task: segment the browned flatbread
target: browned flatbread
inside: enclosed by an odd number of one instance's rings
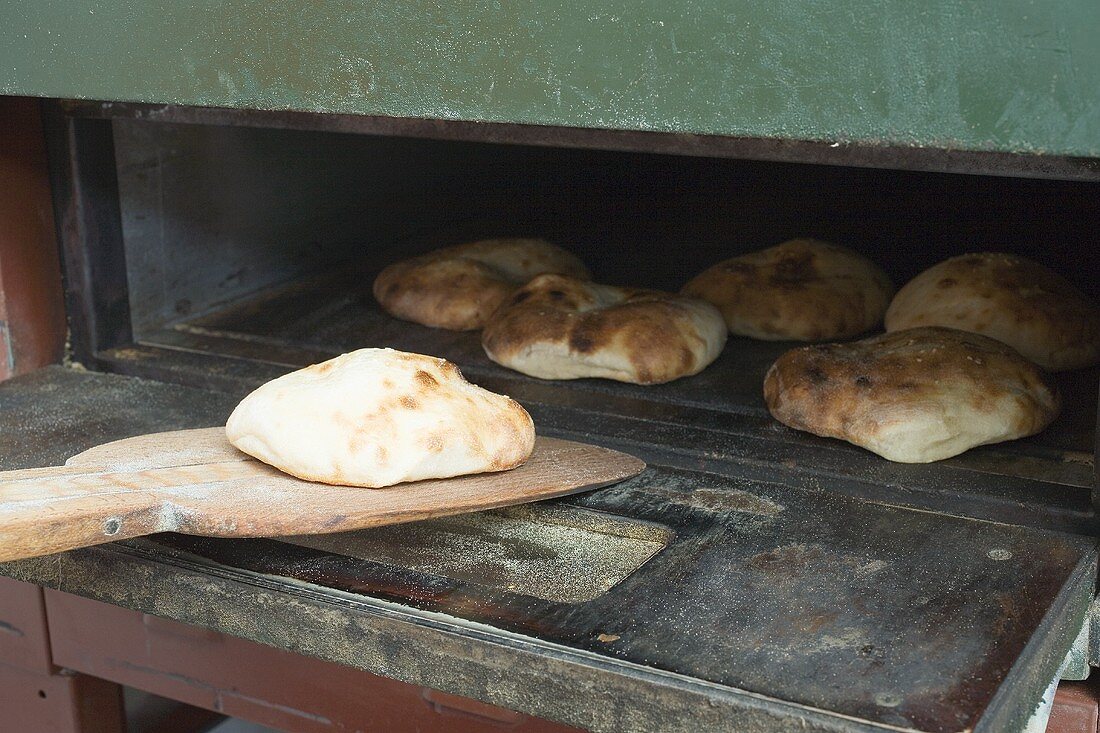
[[[731,333],[764,340],[815,341],[848,338],[870,330],[880,323],[893,291],[893,285],[887,275],[870,260],[847,248],[811,239],[794,239],[770,248],[725,260],[702,272],[682,288],[683,294],[708,300],[720,309]]]
[[[641,384],[657,384],[700,372],[718,356],[726,340],[726,327],[717,308],[703,301],[662,292],[601,285],[557,275],[540,275],[515,293],[491,318],[482,335],[482,345],[491,360],[531,376],[546,379],[568,379],[597,377]]]
[[[1056,385],[1042,370],[1002,343],[979,335],[946,328],[915,328],[848,343],[802,347],[783,354],[768,371],[764,384],[764,398],[773,416],[785,425],[826,437],[840,438],[868,449],[894,462],[923,463],[950,457],[975,446],[1018,438],[1039,432],[1055,418],[1060,407]]]
[[[387,266],[374,280],[373,295],[386,311],[395,317],[433,327],[454,330],[475,330],[483,327],[486,320],[513,291],[536,275],[544,273],[560,273],[584,279],[591,277],[582,262],[567,251],[540,239],[490,239],[441,249]]]
[[[885,319],[886,331],[893,331],[922,326],[943,326],[982,334],[1006,343],[1043,368],[1054,371],[1087,367],[1100,361],[1100,310],[1067,280],[1035,262],[1015,255],[999,253],[974,253],[951,258],[921,273],[898,292],[888,310]]]

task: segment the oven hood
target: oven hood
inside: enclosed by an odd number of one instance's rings
[[[536,0],[450,4],[419,2],[348,3],[340,0],[258,3],[230,0],[209,6],[166,7],[130,0],[108,0],[77,9],[62,3],[9,3],[0,9],[0,94],[427,120],[439,120],[731,138],[742,156],[753,157],[821,156],[838,162],[837,153],[879,162],[882,147],[903,160],[943,151],[1015,154],[1052,159],[1100,158],[1100,97],[1094,81],[1100,73],[1100,7],[1089,0],[1063,0],[1037,4],[1015,0],[978,6],[958,0],[770,3],[704,0],[682,3],[550,4]]]

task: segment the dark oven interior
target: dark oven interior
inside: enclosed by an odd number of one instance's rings
[[[770,419],[760,394],[764,371],[790,344],[731,339],[720,359],[703,373],[660,386],[643,387],[596,380],[545,383],[496,366],[483,355],[477,334],[439,331],[395,320],[378,309],[369,292],[374,273],[395,259],[453,243],[500,235],[543,236],[579,254],[600,282],[675,290],[698,271],[725,257],[805,235],[854,247],[882,265],[899,286],[921,270],[955,253],[989,250],[1017,252],[1041,261],[1100,299],[1100,263],[1091,250],[1100,207],[1097,183],[827,166],[572,148],[528,146],[237,126],[185,124],[131,118],[83,122],[54,137],[54,173],[63,195],[64,244],[75,358],[89,367],[241,393],[278,373],[362,346],[387,346],[446,357],[460,365],[470,380],[513,396],[528,407],[543,432],[621,447],[659,464],[751,479],[778,481],[815,492],[844,494],[967,516],[1081,532],[1091,532],[1098,373],[1095,369],[1059,374],[1065,409],[1055,424],[1036,437],[981,449],[933,465],[895,465],[850,445],[791,431]]]

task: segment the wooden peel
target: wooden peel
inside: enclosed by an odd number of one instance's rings
[[[250,537],[329,533],[418,520],[534,501],[601,487],[637,475],[646,467],[642,461],[617,451],[559,439],[538,437],[531,458],[522,466],[509,471],[406,483],[380,489],[334,486],[297,479],[241,453],[228,442],[222,427],[144,435],[104,444],[72,457],[65,466],[0,472],[0,561],[32,557],[163,531],[219,537]]]

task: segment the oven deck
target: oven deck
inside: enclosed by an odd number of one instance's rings
[[[869,502],[827,491],[806,491],[776,475],[767,481],[654,464],[638,477],[605,489],[527,507],[341,535],[280,539],[224,540],[167,535],[5,565],[4,574],[270,643],[582,726],[616,728],[559,686],[568,679],[584,690],[614,688],[617,702],[657,730],[742,729],[754,715],[798,716],[812,730],[884,730],[896,726],[926,731],[1005,730],[1029,715],[1028,703],[1049,683],[1082,623],[1092,595],[1096,557],[1090,540]],[[18,430],[21,440],[3,442],[0,469],[58,461],[95,443],[160,429],[219,424],[237,400],[233,395],[55,367],[0,386],[3,432]],[[401,640],[390,639],[376,615],[400,616]],[[553,695],[533,698],[524,675],[536,673]],[[562,562],[584,577],[541,578]],[[438,665],[432,661],[447,648],[456,657]]]

